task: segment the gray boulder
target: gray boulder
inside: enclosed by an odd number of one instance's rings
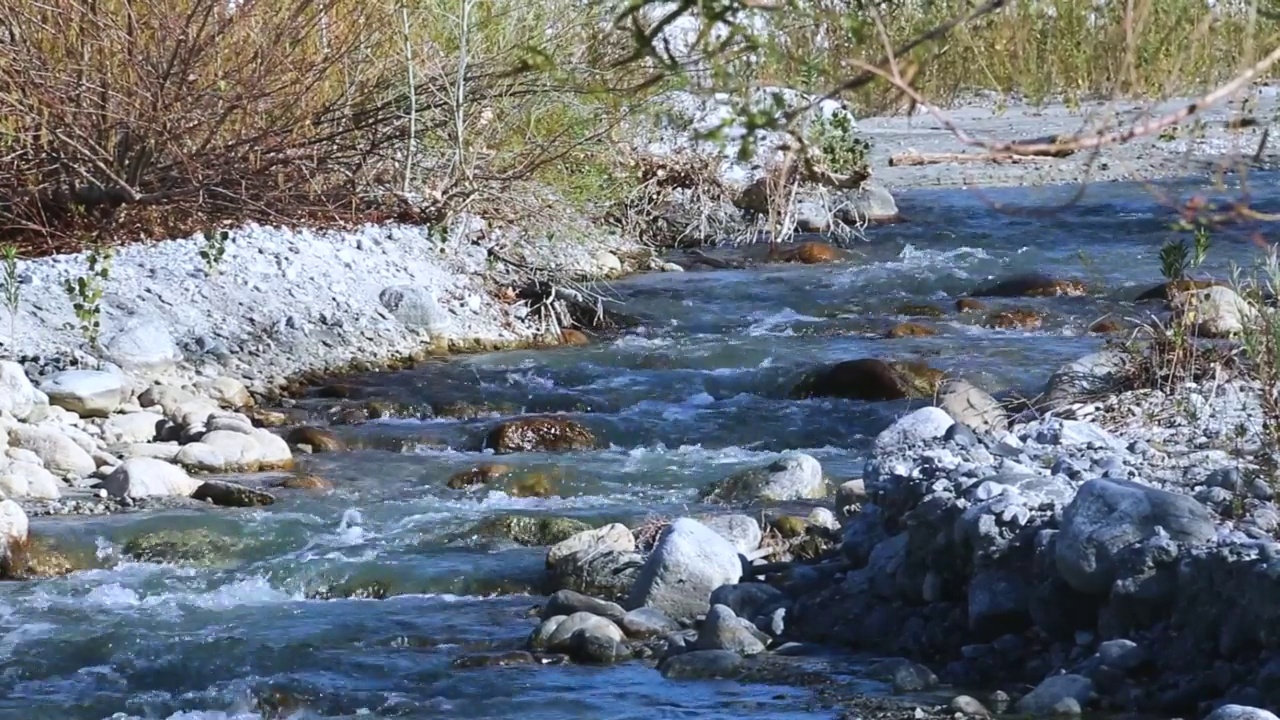
[[[541,617],[546,618],[560,615],[571,616],[580,612],[587,612],[607,619],[619,624],[627,613],[620,606],[615,603],[594,598],[572,590],[563,589],[557,591],[551,595],[540,613]]]
[[[453,320],[432,292],[425,287],[410,285],[388,286],[379,293],[379,301],[401,324],[410,329],[426,333],[431,336],[447,335],[453,329]]]
[[[42,466],[34,463],[15,461],[0,469],[0,498],[25,498],[54,500],[61,497],[61,484],[56,477]]]
[[[88,370],[72,370],[58,373],[50,377],[41,384],[41,389],[48,397],[51,404],[65,409],[84,417],[107,417],[118,408],[129,394],[123,377],[113,373]]]
[[[622,619],[620,626],[629,638],[640,639],[648,639],[679,631],[680,625],[655,608],[641,607],[627,612]]]
[[[1003,407],[990,394],[966,380],[957,378],[944,382],[939,391],[938,404],[954,421],[963,425],[978,433],[989,435],[996,435],[1008,430],[1008,417]]]
[[[758,500],[780,502],[804,499],[816,499],[825,497],[828,492],[820,463],[810,455],[796,452],[787,452],[767,467],[750,469],[736,474],[705,489],[701,495],[701,499],[722,502],[747,502]]]
[[[745,582],[718,587],[710,596],[710,604],[715,605],[722,605],[729,608],[740,617],[753,617],[783,602],[786,598],[781,591],[769,584],[756,582]]]
[[[93,473],[97,466],[91,455],[73,440],[62,433],[52,429],[27,425],[17,425],[9,431],[9,443],[11,447],[27,450],[38,456],[44,468],[60,477],[69,478],[83,478]]]
[[[872,665],[867,671],[867,676],[872,679],[890,683],[894,692],[899,694],[920,692],[934,688],[938,685],[938,678],[929,668],[904,658],[892,658]]]
[[[659,671],[664,678],[671,679],[731,679],[741,674],[744,661],[742,656],[735,652],[724,650],[696,650],[667,658],[659,666]]]
[[[948,429],[956,422],[945,410],[935,407],[926,407],[919,409],[900,418],[877,436],[874,442],[875,453],[886,453],[894,448],[924,444],[943,437]]]
[[[580,532],[553,546],[548,551],[546,565],[552,586],[557,589],[568,589],[593,597],[616,601],[628,598],[635,580],[644,562],[644,557],[637,552],[634,537],[626,526],[615,523],[597,529]]]
[[[8,412],[20,420],[25,419],[35,406],[47,402],[47,398],[32,385],[23,367],[16,362],[5,360],[0,362],[0,412]]]
[[[1208,715],[1205,720],[1280,720],[1274,713],[1264,709],[1233,704],[1224,704]]]
[[[1064,511],[1061,530],[1056,539],[1055,561],[1059,573],[1073,589],[1086,594],[1106,594],[1117,578],[1116,559],[1121,552],[1160,533],[1175,542],[1187,544],[1204,544],[1215,536],[1215,527],[1211,513],[1193,498],[1123,480],[1093,479],[1081,486],[1075,498]]]
[[[108,340],[105,346],[105,351],[108,358],[117,365],[126,370],[154,373],[162,372],[171,368],[184,358],[168,329],[157,321],[145,321],[126,329]]]
[[[1079,715],[1093,698],[1094,694],[1093,681],[1080,675],[1065,674],[1048,677],[1029,693],[1019,700],[1015,707],[1016,712],[1034,716],[1071,715]]]
[[[147,411],[139,411],[110,417],[103,424],[102,428],[104,441],[110,445],[121,444],[150,443],[157,438],[165,420],[163,416]]]
[[[1063,366],[1051,376],[1042,394],[1042,406],[1046,409],[1055,409],[1081,400],[1104,396],[1122,389],[1126,362],[1124,355],[1117,351],[1107,350],[1090,354]]]
[[[562,621],[556,624],[554,629],[548,636],[546,642],[546,648],[552,651],[566,651],[570,649],[572,637],[579,632],[583,632],[608,638],[620,643],[625,642],[625,637],[619,627],[614,623],[606,619],[587,612],[578,612],[568,616]]]
[[[740,514],[727,514],[708,516],[700,518],[700,522],[734,544],[738,551],[745,554],[759,548],[763,535],[760,525],[754,518]]]
[[[752,625],[736,615],[731,609],[723,605],[713,605],[700,628],[695,646],[696,650],[728,650],[744,656],[752,656],[765,652],[766,644],[756,635],[759,631]]]
[[[202,484],[198,481],[193,479],[181,468],[158,459],[143,457],[134,457],[126,460],[97,486],[107,492],[109,496],[117,498],[174,497],[190,497]]]
[[[656,607],[678,622],[690,622],[709,610],[708,598],[715,589],[723,585],[737,583],[742,576],[742,563],[736,548],[728,541],[702,524],[689,518],[679,518],[665,530],[637,578],[630,597],[630,607]]]

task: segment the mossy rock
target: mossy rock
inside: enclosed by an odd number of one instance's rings
[[[798,538],[804,535],[807,531],[809,524],[805,519],[797,516],[787,515],[774,518],[770,522],[771,527],[782,537],[788,539]]]
[[[220,564],[232,559],[246,545],[242,540],[218,534],[203,528],[186,529],[168,529],[148,533],[132,538],[125,542],[121,550],[122,554],[136,560],[147,562],[179,564],[212,565]]]
[[[498,453],[531,452],[562,452],[580,450],[593,450],[598,444],[593,433],[584,424],[568,418],[551,416],[517,419],[499,424],[488,435],[486,446]]]
[[[528,498],[532,497],[541,498],[550,497],[558,494],[558,488],[561,475],[557,470],[536,470],[514,476],[506,484],[505,492],[512,497]]]
[[[448,488],[457,490],[470,488],[479,485],[486,485],[511,473],[513,469],[506,465],[495,463],[485,463],[454,474],[448,480],[446,484]]]
[[[590,524],[577,519],[561,517],[542,517],[509,515],[490,518],[483,520],[473,527],[469,534],[485,537],[508,539],[525,546],[549,546],[561,542],[578,533],[593,529]]]
[[[865,358],[843,362],[814,371],[801,380],[792,391],[792,398],[835,397],[868,401],[887,401],[908,398],[931,398],[944,379],[944,373],[918,360],[883,361],[878,359]]]
[[[941,318],[945,316],[945,312],[941,307],[931,304],[913,304],[909,303],[896,307],[897,314],[908,317]]]
[[[8,557],[0,564],[0,578],[15,580],[27,580],[59,577],[76,571],[94,567],[91,558],[84,554],[72,554],[61,549],[58,544],[44,538],[30,538],[24,542],[10,544]]]
[[[385,599],[393,595],[390,584],[380,580],[349,580],[331,584],[326,584],[306,593],[307,599],[320,600],[353,599]]]

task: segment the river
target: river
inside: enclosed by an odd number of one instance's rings
[[[1081,201],[1050,216],[997,213],[988,201],[1045,207],[1071,191],[1005,190],[985,196],[966,191],[914,191],[899,198],[908,223],[872,228],[851,261],[830,266],[770,265],[738,270],[651,274],[613,283],[605,290],[644,323],[618,338],[583,347],[470,356],[406,371],[342,378],[358,398],[421,406],[463,401],[505,412],[568,412],[591,428],[607,447],[587,454],[506,456],[500,461],[522,470],[545,471],[555,490],[550,498],[515,498],[500,489],[452,490],[447,478],[490,458],[473,451],[497,418],[385,420],[334,429],[358,450],[305,457],[306,470],[333,481],[335,492],[280,491],[276,505],[258,509],[137,513],[98,518],[47,518],[34,521],[33,530],[94,555],[101,568],[0,589],[0,718],[261,718],[301,712],[297,717],[706,719],[830,717],[830,710],[813,710],[805,688],[763,684],[663,680],[650,665],[636,661],[604,669],[568,665],[458,668],[455,659],[484,650],[520,648],[533,625],[544,550],[470,536],[467,530],[483,518],[514,512],[628,521],[695,510],[695,490],[741,467],[761,465],[786,448],[809,451],[837,481],[858,476],[869,442],[907,404],[788,399],[787,392],[803,371],[819,364],[860,357],[916,357],[996,391],[1036,388],[1052,369],[1103,344],[1089,324],[1110,313],[1133,317],[1159,308],[1130,300],[1160,280],[1158,255],[1171,216],[1139,185],[1093,187]],[[1088,297],[991,299],[991,308],[1034,308],[1047,316],[1039,331],[988,329],[954,309],[955,298],[986,282],[1027,272],[1081,279],[1092,287]],[[220,539],[209,563],[160,564],[121,559],[127,540],[163,528],[204,529]],[[939,332],[932,337],[884,338],[905,304],[935,304],[945,316],[917,320]],[[1246,262],[1257,254],[1244,233],[1216,239],[1204,271],[1224,276],[1231,261]],[[833,653],[808,659],[842,683],[876,693],[884,686],[857,682],[862,660]],[[304,397],[299,407],[319,408],[334,401]]]

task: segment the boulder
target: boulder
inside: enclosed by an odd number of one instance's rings
[[[577,613],[588,613],[605,618],[615,623],[621,623],[626,613],[621,606],[615,603],[598,599],[570,590],[558,590],[550,596],[547,602],[543,607],[540,615],[543,619],[559,615],[571,616]]]
[[[485,445],[498,453],[531,452],[558,452],[595,449],[597,440],[594,435],[587,427],[576,421],[561,417],[536,417],[509,421],[500,424],[491,431]]]
[[[982,324],[985,328],[1018,330],[1032,332],[1040,329],[1043,324],[1043,315],[1035,310],[1025,309],[1013,309],[992,312],[983,319]]]
[[[396,285],[384,288],[379,294],[379,301],[391,314],[397,320],[407,328],[424,333],[430,336],[448,336],[454,328],[453,318],[440,303],[433,292],[425,287],[413,285]]]
[[[1079,715],[1093,698],[1094,694],[1093,682],[1089,678],[1079,675],[1066,674],[1048,677],[1035,688],[1017,702],[1015,708],[1018,713],[1034,716]]]
[[[876,359],[858,359],[843,362],[812,372],[800,381],[791,393],[794,398],[833,397],[869,401],[887,401],[908,398],[930,398],[943,378],[942,373],[919,361],[898,361],[888,362]]]
[[[1062,524],[1055,543],[1055,562],[1059,573],[1073,589],[1082,593],[1096,595],[1108,593],[1117,577],[1117,558],[1123,551],[1160,534],[1174,542],[1192,545],[1206,543],[1216,536],[1212,514],[1193,498],[1124,480],[1094,479],[1083,484],[1063,514]]]
[[[680,517],[665,530],[637,578],[630,597],[630,607],[656,607],[678,622],[689,622],[709,609],[708,597],[720,585],[737,583],[742,576],[742,562],[735,547],[727,540],[694,519]]]
[[[992,717],[990,711],[979,701],[971,696],[963,695],[959,695],[952,699],[948,707],[951,711],[969,717],[988,718]]]
[[[729,607],[722,605],[713,605],[701,625],[695,645],[696,650],[728,650],[744,656],[757,655],[765,652],[766,646],[756,635],[758,631],[740,618]]]
[[[658,669],[665,679],[730,679],[738,677],[742,673],[744,663],[743,656],[735,652],[727,650],[697,650],[669,657],[661,662]]]
[[[755,519],[749,516],[740,514],[724,514],[699,517],[699,521],[732,543],[740,553],[746,554],[759,548],[763,535],[760,525]]]
[[[911,322],[903,322],[895,325],[886,332],[885,336],[890,339],[896,339],[912,337],[929,337],[937,334],[937,330],[928,326],[919,323]]]
[[[23,421],[36,405],[47,402],[47,398],[33,386],[21,364],[4,359],[0,364],[0,412],[6,412]]]
[[[217,506],[230,507],[252,507],[270,505],[275,502],[274,496],[264,491],[251,488],[240,484],[227,481],[206,481],[198,486],[191,495],[192,499],[209,502]]]
[[[1220,706],[1208,715],[1204,720],[1280,720],[1274,713],[1264,709],[1234,704],[1225,704]]]
[[[136,457],[154,458],[168,462],[177,462],[177,456],[184,447],[176,443],[135,443],[127,446],[120,451],[121,456],[126,459]]]
[[[900,694],[907,693],[916,693],[931,689],[938,685],[938,678],[929,668],[904,658],[893,658],[873,664],[867,671],[867,676],[872,679],[890,683],[894,693]]]
[[[884,453],[891,449],[925,444],[942,437],[955,422],[946,411],[935,407],[923,407],[898,419],[889,427],[878,434],[874,442],[874,448],[877,453]]]
[[[726,607],[739,617],[752,618],[774,606],[785,602],[785,597],[781,591],[769,584],[757,582],[743,582],[738,584],[723,585],[711,593],[709,602],[714,606],[719,605]]]
[[[20,506],[13,500],[0,500],[0,554],[8,555],[9,549],[12,545],[26,543],[29,535],[29,522],[26,514]]]
[[[97,466],[90,454],[72,439],[53,429],[20,424],[9,430],[9,443],[11,447],[28,450],[38,456],[44,468],[60,477],[69,478],[83,478],[93,473]]]
[[[0,497],[20,499],[24,498],[54,500],[61,497],[61,484],[57,477],[40,465],[24,462],[11,462],[8,466],[0,469]]]
[[[761,500],[779,502],[823,498],[828,492],[820,463],[810,455],[797,452],[787,452],[765,468],[755,468],[737,473],[724,480],[704,488],[700,495],[702,501],[737,503]]]
[[[512,468],[506,465],[494,463],[485,463],[454,474],[446,481],[446,486],[452,489],[464,489],[490,483],[512,472]]]
[[[1126,360],[1122,353],[1112,350],[1105,350],[1085,356],[1058,369],[1050,378],[1042,394],[1042,405],[1047,409],[1055,409],[1074,402],[1104,396],[1124,389]]]
[[[951,418],[978,433],[995,436],[1008,430],[1008,419],[1004,408],[988,393],[966,380],[960,379],[951,379],[942,384],[938,396],[938,406],[946,412]]]
[[[148,321],[134,325],[117,334],[106,342],[105,347],[106,356],[117,365],[126,370],[160,373],[171,368],[184,358],[168,329],[158,322]]]
[[[199,441],[183,445],[174,460],[184,467],[203,472],[252,472],[271,469],[286,469],[292,465],[292,455],[285,441],[267,430],[258,428],[251,435],[225,430],[214,430],[203,434]]]
[[[288,469],[292,467],[294,461],[292,453],[286,441],[282,438],[266,429],[258,428],[251,435],[258,448],[260,470],[273,470]]]
[[[170,385],[152,385],[140,394],[138,400],[140,406],[144,408],[158,407],[165,416],[172,418],[182,405],[197,401],[202,400],[183,388]]]
[[[855,509],[868,500],[868,495],[864,479],[858,478],[841,483],[836,492],[836,509],[842,515],[848,515],[851,509]]]
[[[582,521],[572,518],[551,516],[506,515],[483,519],[469,530],[468,534],[484,537],[504,537],[524,546],[547,546],[565,542],[580,533],[590,530],[590,525]]]
[[[628,597],[644,559],[636,550],[634,537],[624,525],[615,523],[595,530],[580,532],[549,549],[546,564],[552,585],[557,589],[570,589],[594,597],[618,601]]]
[[[619,643],[623,643],[626,639],[620,628],[613,622],[607,619],[588,612],[577,612],[568,616],[557,624],[553,632],[547,637],[546,648],[552,651],[563,651],[569,649],[571,638],[577,633],[582,632],[607,637]]]
[[[549,641],[558,628],[567,618],[567,616],[553,616],[545,618],[531,634],[528,643],[531,650],[538,651],[543,651],[547,649]]]
[[[142,411],[110,416],[102,425],[102,439],[109,445],[122,444],[151,443],[157,438],[165,420],[164,416],[148,411]]]
[[[127,540],[121,548],[121,555],[140,561],[158,563],[180,563],[202,565],[219,565],[231,559],[245,544],[243,540],[213,533],[209,530],[201,528],[167,529],[146,533]]]
[[[61,407],[83,417],[107,417],[123,403],[129,393],[122,376],[109,372],[85,370],[73,370],[60,372],[50,377],[41,384],[41,389],[48,397],[51,404]]]
[[[253,435],[256,429],[248,418],[237,414],[231,414],[227,415],[214,415],[207,418],[206,425],[207,431],[224,430],[237,433],[244,435]]]
[[[346,449],[346,445],[334,432],[318,427],[305,426],[295,428],[288,433],[286,440],[289,445],[295,447],[302,445],[308,446],[313,453],[330,452],[338,452]]]
[[[126,460],[97,486],[107,492],[109,496],[117,498],[176,497],[190,497],[202,484],[193,479],[181,468],[158,459],[143,457],[135,457]]]
[[[1226,338],[1236,336],[1248,326],[1258,324],[1258,310],[1231,288],[1222,286],[1213,286],[1181,293],[1175,296],[1172,302],[1175,320],[1186,323],[1195,329],[1196,334],[1205,338]]]
[[[585,664],[604,665],[611,664],[629,658],[631,654],[629,647],[622,641],[616,639],[610,635],[591,631],[584,629],[579,629],[571,636],[567,650],[570,658],[576,662]]]
[[[679,624],[655,608],[647,607],[642,607],[626,612],[619,624],[629,638],[638,639],[650,639],[680,630]]]
[[[220,376],[209,380],[201,381],[197,386],[207,397],[226,409],[238,409],[254,405],[253,398],[243,383],[236,379],[224,376]]]
[[[998,281],[982,287],[970,294],[976,297],[1038,297],[1083,296],[1088,294],[1087,286],[1079,280],[1067,279],[1057,279],[1041,274],[1024,274]]]

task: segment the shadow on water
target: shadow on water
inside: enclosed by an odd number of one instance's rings
[[[0,720],[35,717],[250,718],[267,709],[283,715],[300,708],[316,717],[601,718],[810,718],[806,690],[765,683],[667,682],[643,662],[603,669],[566,666],[457,669],[452,661],[471,652],[518,649],[532,626],[526,612],[539,601],[543,551],[471,533],[478,520],[508,513],[619,520],[696,511],[695,490],[742,467],[762,464],[786,448],[811,451],[834,480],[858,476],[871,439],[910,404],[787,398],[802,373],[822,364],[859,357],[916,358],[994,389],[1035,388],[1056,367],[1103,344],[1088,328],[1100,316],[1134,317],[1155,309],[1131,301],[1159,280],[1157,255],[1171,219],[1139,185],[1092,188],[1082,202],[1049,217],[1002,216],[972,191],[916,191],[900,198],[906,224],[874,228],[851,262],[825,266],[776,265],[729,271],[652,274],[612,283],[612,289],[644,323],[636,332],[591,346],[473,356],[402,372],[342,378],[358,397],[426,407],[466,402],[478,410],[471,419],[385,420],[334,429],[358,450],[307,457],[302,464],[334,482],[333,493],[284,492],[270,508],[243,511],[169,512],[89,519],[35,521],[36,530],[93,553],[100,568],[54,580],[0,586]],[[1091,287],[1088,297],[989,299],[991,308],[1029,308],[1045,314],[1042,328],[1033,331],[990,329],[954,308],[954,299],[993,279],[1031,272],[1084,280]],[[530,412],[567,412],[598,435],[600,450],[559,455],[494,456],[480,450],[487,432],[499,418]],[[447,478],[483,461],[553,476],[550,497],[515,497],[503,487],[453,491]],[[122,555],[130,540],[163,530],[202,531],[179,563],[140,562]],[[1217,238],[1204,272],[1225,277],[1232,262],[1247,264],[1257,252],[1242,226]],[[884,331],[907,318],[903,305],[936,305],[939,317],[913,318],[937,332],[934,336],[887,339]],[[1035,204],[1066,191],[1025,189],[990,193],[1003,203]],[[856,674],[858,662],[828,658],[828,668]],[[837,675],[845,688],[884,689]],[[319,410],[335,401],[303,399],[300,406]],[[1277,206],[1273,181],[1261,202]]]

